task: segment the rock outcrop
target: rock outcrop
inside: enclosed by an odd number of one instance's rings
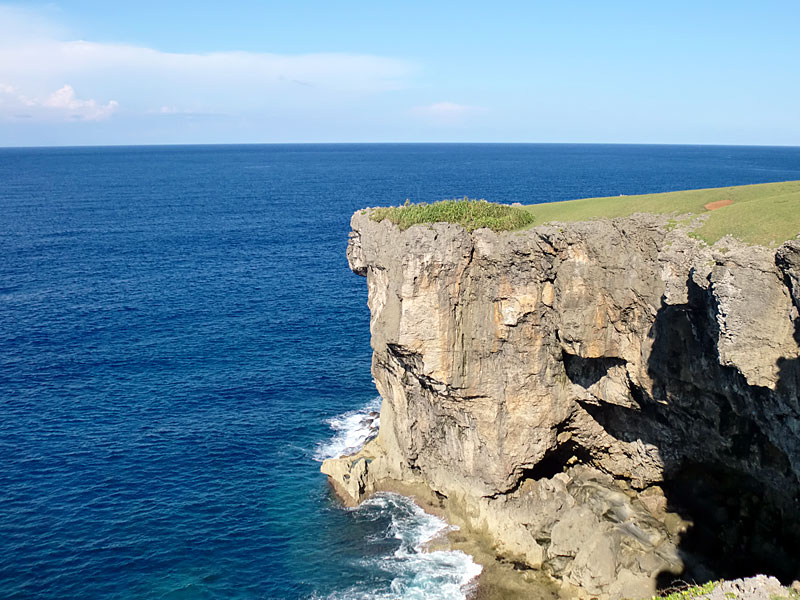
[[[356,455],[326,462],[323,467],[343,499],[353,504],[391,481],[425,484],[466,528],[489,536],[499,557],[527,568],[543,569],[575,595],[616,598],[645,596],[677,575],[699,579],[767,572],[789,580],[800,575],[800,317],[800,241],[787,242],[776,251],[724,239],[711,248],[690,236],[691,222],[681,226],[655,215],[537,227],[523,232],[468,231],[452,224],[417,225],[403,232],[387,221],[374,223],[366,210],[354,215],[347,254],[351,269],[367,278],[373,353],[372,373],[383,401],[379,436]]]

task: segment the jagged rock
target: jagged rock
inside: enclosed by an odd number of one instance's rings
[[[695,596],[698,600],[728,600],[732,599],[741,600],[789,600],[792,596],[790,590],[784,588],[776,578],[758,575],[753,577],[722,582],[709,593]]]
[[[783,576],[797,576],[800,561],[795,552],[800,535],[800,393],[800,240],[788,242],[776,251],[724,239],[711,248],[688,236],[686,227],[666,228],[667,217],[651,215],[538,227],[520,233],[468,232],[459,226],[442,223],[400,230],[390,222],[373,222],[368,210],[354,214],[347,254],[352,270],[367,278],[373,353],[372,373],[383,401],[379,436],[357,455],[324,463],[323,469],[348,501],[357,502],[388,480],[425,483],[467,528],[488,533],[500,555],[542,570],[585,593],[612,598],[652,595],[659,578],[687,567],[700,574],[762,561]]]

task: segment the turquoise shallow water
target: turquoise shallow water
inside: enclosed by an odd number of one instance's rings
[[[353,411],[373,403],[365,282],[348,271],[344,254],[350,213],[361,207],[468,195],[504,202],[538,202],[579,197],[800,179],[800,148],[485,145],[339,145],[122,148],[0,149],[0,598],[124,599],[133,598],[429,598],[435,589],[456,597],[470,562],[460,555],[418,556],[417,547],[442,524],[420,514],[402,498],[384,497],[355,512],[339,508],[318,470],[320,456],[357,443],[365,425]]]

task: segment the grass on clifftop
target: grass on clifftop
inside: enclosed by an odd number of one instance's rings
[[[655,194],[593,198],[524,206],[533,217],[537,225],[553,221],[568,222],[628,216],[638,212],[681,215],[690,214],[695,215],[708,214],[706,222],[694,231],[695,236],[711,244],[728,234],[744,242],[774,247],[800,234],[800,181],[681,191]],[[710,211],[705,206],[711,203],[728,204]]]
[[[591,198],[516,207],[465,198],[460,200],[449,200],[428,204],[409,204],[405,206],[372,209],[371,218],[377,222],[387,218],[404,230],[415,224],[430,224],[436,222],[458,223],[470,231],[484,227],[497,231],[511,231],[551,222],[572,222],[603,218],[626,217],[638,212],[660,214],[705,216],[705,221],[690,234],[712,245],[727,234],[747,243],[775,247],[800,234],[800,181],[785,182],[681,191],[655,194]]]
[[[495,231],[508,231],[518,229],[534,223],[534,216],[522,208],[488,202],[484,200],[474,200],[466,198],[458,200],[446,200],[429,204],[408,204],[404,206],[379,208],[372,210],[370,218],[375,221],[387,219],[396,224],[403,230],[417,224],[429,224],[437,222],[446,222],[458,224],[470,231],[481,228],[489,228]]]

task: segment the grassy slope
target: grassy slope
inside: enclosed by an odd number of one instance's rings
[[[745,242],[767,246],[776,246],[800,234],[800,181],[785,182],[683,191],[655,194],[584,199],[526,206],[535,219],[535,225],[553,221],[565,222],[587,220],[594,218],[627,216],[639,212],[680,215],[709,213],[707,221],[694,232],[711,245],[728,233]],[[708,212],[704,207],[707,203],[721,200],[733,200],[733,204]]]

